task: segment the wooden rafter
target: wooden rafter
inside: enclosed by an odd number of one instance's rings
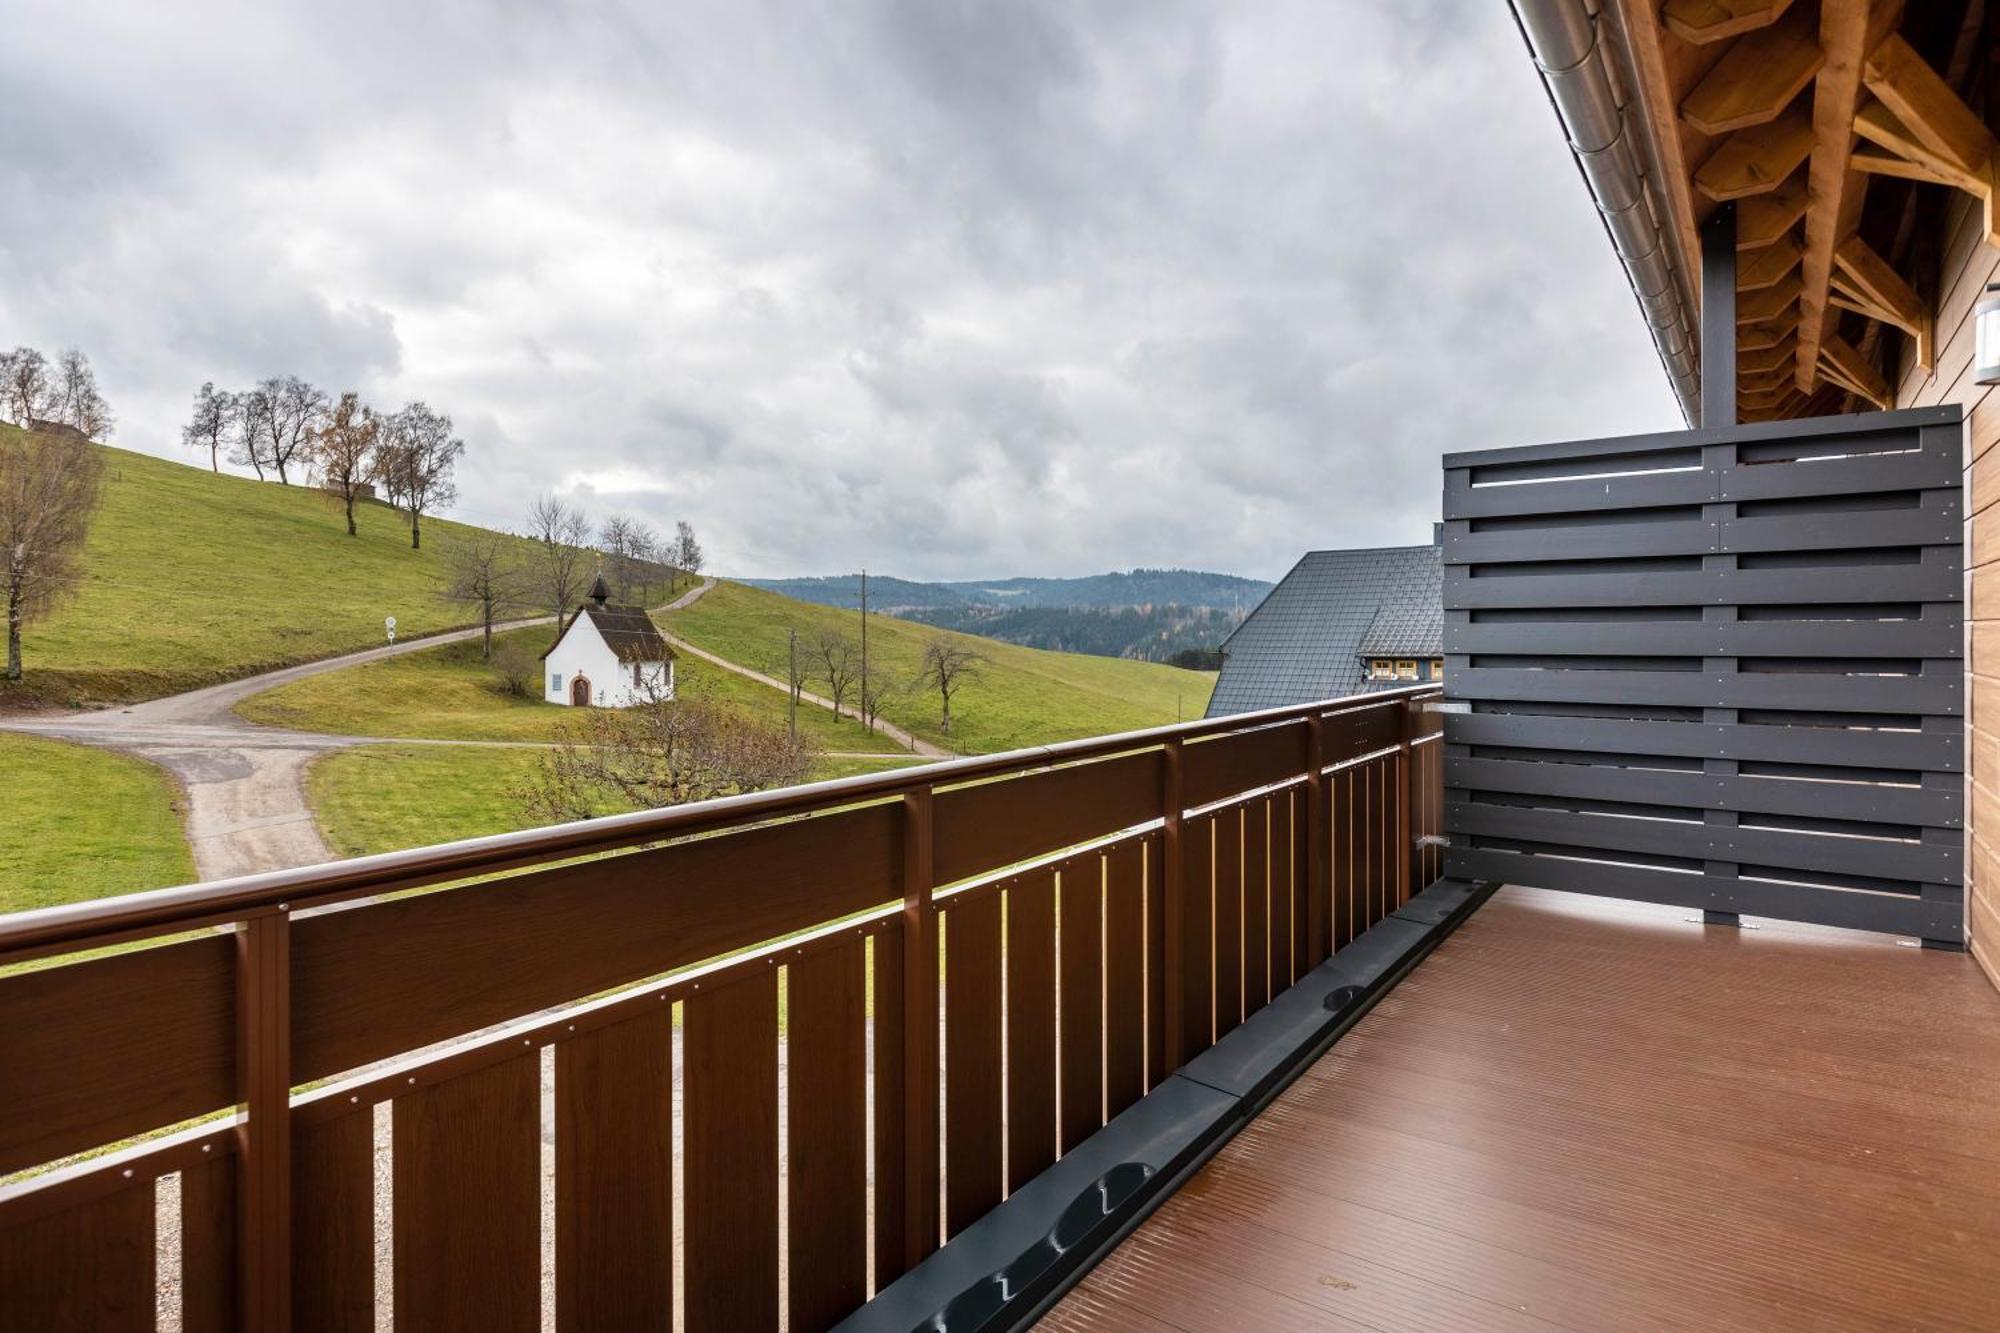
[[[1796,241],[1787,234],[1771,244],[1760,249],[1740,252],[1738,257],[1737,284],[1739,291],[1753,291],[1772,286],[1791,274],[1800,262],[1802,252]]]
[[[1941,185],[1951,188],[1962,188],[1965,179],[1957,173],[1945,172],[1894,154],[1855,152],[1850,159],[1850,165],[1855,171]]]
[[[1817,74],[1824,59],[1810,9],[1798,9],[1776,23],[1740,37],[1680,104],[1683,117],[1696,128],[1713,136],[1775,120]]]
[[[1743,352],[1739,358],[1739,373],[1745,377],[1788,374],[1795,358],[1795,343],[1788,338],[1782,340],[1768,348]]]
[[[1835,250],[1836,281],[1849,297],[1857,298],[1868,307],[1861,312],[1904,331],[1915,341],[1918,363],[1927,371],[1935,367],[1933,344],[1933,317],[1910,285],[1857,234],[1842,242]]]
[[[1753,31],[1775,22],[1789,7],[1792,0],[1667,0],[1662,11],[1663,22],[1683,41],[1697,45],[1712,43]]]
[[[1775,319],[1762,324],[1744,326],[1739,329],[1738,340],[1739,351],[1756,351],[1775,346],[1789,338],[1798,327],[1798,313],[1794,306]]]
[[[1886,410],[1894,405],[1893,392],[1882,374],[1861,355],[1857,349],[1836,334],[1823,338],[1820,349],[1820,368],[1828,379],[1866,398],[1877,406]]]
[[[1737,319],[1740,324],[1764,323],[1777,317],[1793,306],[1800,296],[1801,280],[1795,275],[1790,275],[1770,286],[1746,292],[1739,292],[1737,298]]]
[[[1866,84],[1879,101],[1881,111],[1869,109],[1865,120],[1857,116],[1856,130],[1890,151],[1887,160],[1869,161],[1868,170],[1940,181],[1970,193],[1982,203],[1984,233],[1989,244],[2000,245],[2000,210],[1996,210],[1996,196],[2000,196],[2000,148],[1988,127],[1900,35],[1892,33],[1870,52],[1865,71]],[[1904,165],[1900,170],[1891,163],[1899,157]]]
[[[1860,96],[1864,55],[1900,19],[1901,0],[1823,0],[1820,16],[1820,43],[1826,60],[1815,83],[1812,114],[1813,128],[1800,302],[1800,335],[1794,376],[1801,391],[1809,393],[1815,387],[1820,361],[1820,348],[1831,321],[1828,300],[1833,251],[1839,237],[1854,230],[1866,186],[1857,186],[1850,160],[1854,116]]]
[[[1805,214],[1808,202],[1806,173],[1798,172],[1769,193],[1746,198],[1738,204],[1738,249],[1753,249],[1770,245],[1791,231]]]
[[[1977,194],[1986,187],[1981,171],[1964,167],[1956,155],[1938,150],[1934,144],[1905,124],[1886,103],[1874,98],[1856,112],[1854,128],[1857,134],[1896,157],[1928,173],[1929,178]]]
[[[1694,174],[1694,185],[1709,198],[1721,202],[1776,190],[1808,157],[1815,141],[1811,115],[1803,106],[1795,106],[1773,121],[1730,134]]]

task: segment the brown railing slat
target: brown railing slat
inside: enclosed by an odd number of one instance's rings
[[[1211,814],[1185,820],[1182,840],[1189,854],[1183,872],[1179,895],[1184,947],[1178,979],[1180,984],[1182,1028],[1179,1063],[1184,1063],[1212,1045],[1213,1038],[1214,990],[1213,923],[1214,827],[1215,817]],[[1179,1067],[1170,1059],[1170,1067]]]
[[[1009,1193],[1053,1163],[1056,1157],[1055,928],[1055,872],[1046,870],[1024,876],[1007,890],[1006,902],[1008,1181]]]
[[[371,1333],[375,1325],[374,1115],[372,1107],[364,1105],[341,1117],[297,1126],[293,1144],[293,1311],[295,1327],[303,1333]]]
[[[1192,1020],[1189,1013],[1186,973],[1190,946],[1188,936],[1185,850],[1187,838],[1183,789],[1184,743],[1175,739],[1164,746],[1161,783],[1162,819],[1159,902],[1162,925],[1161,980],[1155,988],[1161,999],[1160,1059],[1152,1080],[1156,1083],[1181,1065],[1191,1055],[1186,1041]]]
[[[904,928],[899,922],[879,930],[871,939],[872,1087],[874,1114],[873,1163],[874,1259],[873,1290],[879,1291],[907,1270],[906,1247],[910,1240],[907,1218],[905,1099],[906,1048],[905,1037]],[[930,1137],[935,1160],[935,1119]]]
[[[1302,719],[1281,724],[1193,742],[1185,748],[1184,798],[1188,807],[1200,807],[1259,787],[1272,785],[1298,776],[1299,755],[1307,725]]]
[[[1148,821],[1160,814],[1157,802],[1162,756],[1156,749],[944,791],[936,796],[935,871],[937,883],[947,884]]]
[[[788,965],[786,995],[788,1328],[802,1333],[829,1328],[864,1302],[867,1294],[867,1162],[859,1148],[866,1140],[864,945],[858,936],[851,945],[815,954]]]
[[[296,1079],[312,1079],[786,934],[896,897],[897,817],[893,806],[875,806],[540,871],[510,879],[320,914],[293,923]]]
[[[182,1272],[180,1284],[182,1333],[231,1333],[239,1327],[238,1244],[238,1189],[234,1156],[226,1156],[182,1170],[180,1211]]]
[[[684,1314],[686,1332],[774,1328],[779,1321],[777,1012],[775,971],[700,993],[685,1001],[683,1019]]]
[[[1307,775],[1302,794],[1295,797],[1295,811],[1303,806],[1304,822],[1299,863],[1304,872],[1298,886],[1303,898],[1303,947],[1295,949],[1295,970],[1301,975],[1325,960],[1340,919],[1334,914],[1330,880],[1331,852],[1330,797],[1324,769],[1325,738],[1322,718],[1316,713],[1307,719],[1304,765]]]
[[[235,1103],[234,945],[228,936],[212,936],[0,978],[0,1066],[6,1085],[0,1096],[0,1174],[33,1166]]]
[[[928,787],[906,795],[902,811],[903,888],[904,896],[901,970],[903,990],[901,1105],[904,1238],[902,1248],[903,1270],[913,1267],[938,1246],[940,1238],[941,1161],[939,1116],[940,1034],[939,922],[933,893],[935,882],[934,804]]]
[[[1001,1151],[1000,896],[986,895],[955,904],[944,912],[945,970],[945,1234],[954,1236],[1000,1201],[1002,1193]]]
[[[1244,1012],[1243,955],[1245,944],[1244,910],[1243,837],[1244,809],[1234,805],[1216,813],[1211,824],[1214,841],[1213,906],[1215,1039],[1219,1039],[1240,1025]]]
[[[420,1329],[534,1333],[541,1327],[540,1258],[540,1059],[531,1050],[521,1056],[406,1093],[393,1102],[393,1198],[394,1306],[397,1326]]]
[[[1270,864],[1271,824],[1274,799],[1268,796],[1245,807],[1243,818],[1243,989],[1245,1016],[1266,1006],[1271,994],[1271,962],[1276,915],[1272,910]]]
[[[262,911],[240,924],[235,934],[237,985],[237,1070],[243,1114],[237,1123],[239,1298],[246,1328],[280,1330],[292,1327],[291,1260],[291,1057],[289,921],[284,910]]]
[[[48,1333],[151,1333],[155,1326],[155,1206],[152,1182],[148,1180],[0,1232],[0,1319],[6,1328]]]
[[[1142,841],[1145,909],[1145,988],[1146,1004],[1144,1026],[1146,1086],[1148,1090],[1166,1076],[1165,1054],[1167,1023],[1166,1001],[1164,855],[1164,835],[1159,833]]]
[[[1104,941],[1102,928],[1104,867],[1102,856],[1092,856],[1062,871],[1059,884],[1060,1051],[1059,1126],[1061,1151],[1066,1153],[1101,1126],[1103,1101],[1102,1071],[1104,1022],[1102,953]]]
[[[1354,769],[1342,769],[1328,776],[1326,782],[1326,816],[1328,825],[1329,865],[1328,889],[1332,923],[1332,944],[1336,951],[1353,940],[1361,927],[1356,883],[1358,831],[1355,773]]]
[[[663,1002],[653,1011],[555,1043],[555,1314],[559,1333],[615,1327],[637,1330],[671,1330],[673,1309],[672,1012]]]
[[[1114,1117],[1141,1097],[1144,1089],[1145,1030],[1144,1025],[1145,988],[1143,970],[1146,953],[1144,910],[1144,849],[1137,841],[1106,852],[1105,919],[1105,1098],[1107,1114]]]

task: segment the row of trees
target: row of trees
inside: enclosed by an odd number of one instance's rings
[[[649,605],[662,584],[671,592],[683,578],[697,577],[705,564],[705,553],[690,523],[680,521],[672,538],[663,538],[648,524],[621,517],[611,518],[595,531],[585,510],[557,496],[539,498],[529,507],[525,549],[520,540],[495,532],[476,532],[452,544],[446,552],[445,598],[476,610],[484,628],[483,657],[492,659],[492,625],[518,610],[541,610],[560,618],[580,603],[592,577],[602,572],[615,600]]]
[[[21,346],[0,354],[0,410],[12,423],[24,429],[57,427],[59,432],[72,432],[88,440],[102,440],[112,434],[114,415],[97,387],[94,372],[86,356],[77,349],[64,349],[52,363],[36,348]]]
[[[447,508],[456,498],[455,470],[466,448],[454,431],[452,418],[417,400],[394,412],[382,412],[363,402],[357,392],[344,392],[335,398],[297,375],[269,378],[244,391],[219,390],[206,381],[195,396],[192,415],[182,434],[185,446],[208,452],[214,472],[223,459],[252,468],[260,480],[273,473],[281,484],[290,484],[294,474],[317,480],[343,504],[348,535],[356,535],[355,504],[372,487],[408,515],[412,548],[421,548],[421,517]]]
[[[916,676],[903,686],[881,671],[878,659],[865,658],[856,639],[838,630],[826,629],[793,650],[788,666],[788,683],[795,708],[808,684],[824,695],[838,718],[853,697],[857,719],[873,730],[883,704],[905,688],[936,693],[941,706],[941,730],[949,736],[952,728],[952,702],[964,685],[978,678],[991,659],[960,638],[939,632],[925,641]]]

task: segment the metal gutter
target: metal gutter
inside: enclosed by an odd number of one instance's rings
[[[1641,149],[1643,132],[1630,99],[1621,101],[1605,38],[1608,18],[1593,0],[1510,0],[1514,14],[1562,125],[1579,168],[1632,287],[1687,422],[1699,420],[1698,344],[1694,319],[1681,295],[1685,285],[1664,225],[1668,205],[1658,181],[1648,173]]]

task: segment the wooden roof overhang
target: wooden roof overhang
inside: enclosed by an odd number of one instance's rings
[[[1920,365],[1931,367],[1937,291],[1929,235],[1954,190],[1981,202],[1988,244],[2000,245],[1993,198],[2000,187],[2000,152],[1982,109],[1967,103],[1964,89],[1991,81],[1978,66],[1995,59],[1982,0],[1604,0],[1640,123],[1648,134],[1675,247],[1683,257],[1699,256],[1701,226],[1724,202],[1737,204],[1737,413],[1744,422],[1894,406],[1890,375],[1906,339]]]

